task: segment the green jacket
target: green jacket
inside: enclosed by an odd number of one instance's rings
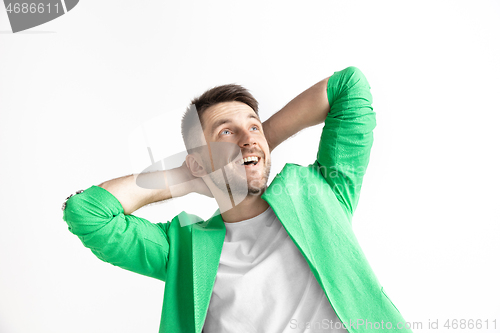
[[[333,74],[328,81],[327,93],[331,109],[325,121],[316,161],[307,167],[288,163],[271,183],[262,198],[267,201],[304,257],[334,310],[349,332],[371,332],[389,328],[401,332],[412,332],[404,327],[404,319],[385,293],[370,266],[353,232],[351,222],[358,200],[373,141],[373,130],[376,124],[369,84],[360,70],[355,67],[349,67]],[[73,196],[67,200],[63,218],[71,231],[101,260],[131,271],[165,281],[165,289],[160,328],[160,333],[198,333],[202,330],[207,313],[216,276],[225,235],[225,225],[218,211],[209,220],[200,222],[201,218],[182,212],[168,223],[153,223],[133,215],[126,215],[119,201],[109,191],[97,186],[92,186],[81,193]]]

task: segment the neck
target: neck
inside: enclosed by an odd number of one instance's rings
[[[248,195],[244,200],[234,207],[228,210],[223,211],[221,214],[223,221],[228,223],[239,222],[245,220],[250,219],[259,215],[266,211],[269,205],[266,201],[261,198],[261,194],[257,195]],[[218,207],[221,207],[220,203]]]
[[[261,198],[261,196],[267,188],[267,186],[262,190],[260,194],[254,195],[248,194],[243,200],[233,207],[233,201],[228,195],[227,191],[223,191],[217,186],[213,182],[208,176],[204,176],[204,180],[209,188],[219,207],[223,221],[229,223],[238,222],[253,218],[266,211],[269,205],[266,201]]]

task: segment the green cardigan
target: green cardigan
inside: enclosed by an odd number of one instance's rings
[[[303,255],[334,310],[349,332],[372,332],[381,329],[391,329],[401,332],[412,332],[404,327],[404,319],[385,293],[370,266],[354,234],[351,223],[359,198],[360,189],[369,159],[376,123],[369,83],[357,67],[348,67],[333,74],[328,81],[327,93],[331,109],[325,121],[316,161],[307,167],[288,163],[271,183],[262,198],[269,203],[292,240]],[[200,333],[203,328],[216,276],[225,235],[225,226],[218,210],[209,220],[200,222],[200,217],[182,212],[167,223],[153,223],[133,215],[126,215],[119,201],[109,191],[97,186],[93,186],[67,200],[63,217],[72,232],[101,260],[131,271],[164,281],[165,289],[160,328],[160,332]]]

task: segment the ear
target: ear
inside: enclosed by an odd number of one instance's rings
[[[207,175],[207,172],[201,162],[201,157],[198,155],[192,154],[190,154],[186,156],[186,165],[189,170],[194,177],[201,177]]]

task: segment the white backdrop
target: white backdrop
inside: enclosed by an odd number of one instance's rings
[[[446,319],[482,319],[483,328],[476,332],[500,332],[499,214],[496,207],[500,182],[498,171],[500,67],[500,1],[321,1],[307,2],[213,1],[112,1],[82,0],[71,12],[51,22],[21,33],[12,34],[4,7],[0,9],[0,333],[51,333],[158,332],[163,294],[163,283],[101,262],[71,234],[62,218],[61,204],[71,192],[138,171],[130,159],[129,134],[141,124],[168,113],[162,136],[152,143],[156,160],[183,150],[179,125],[181,113],[194,96],[213,86],[232,82],[246,86],[260,102],[263,121],[310,85],[348,66],[358,66],[371,84],[377,120],[371,157],[358,208],[353,221],[357,237],[382,285],[408,322],[423,322],[422,332],[437,332],[426,327],[438,318],[441,329]],[[308,165],[315,160],[321,125],[302,131],[273,152],[272,179],[286,162]],[[153,222],[166,222],[183,210],[209,217],[217,206],[209,199],[192,195],[167,203],[143,208],[134,213]],[[490,328],[495,318],[498,329]],[[489,331],[483,325],[489,319]]]

